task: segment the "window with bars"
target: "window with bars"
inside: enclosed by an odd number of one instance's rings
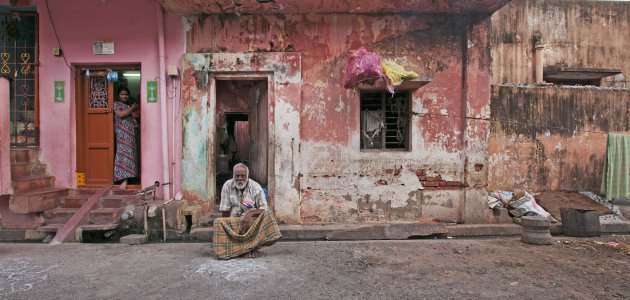
[[[407,91],[399,91],[392,95],[386,91],[362,91],[360,95],[361,150],[410,150],[410,135],[409,131],[410,115],[410,93]]]
[[[34,13],[0,13],[0,74],[10,80],[10,137],[12,146],[35,145],[39,143],[38,97],[37,90],[38,83],[37,68],[38,55],[37,40],[38,15]]]

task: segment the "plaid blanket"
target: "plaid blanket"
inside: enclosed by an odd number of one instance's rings
[[[240,235],[241,217],[217,218],[214,222],[214,233],[213,242],[215,255],[217,259],[230,259],[242,255],[260,247],[271,245],[282,237],[276,221],[271,211],[266,210],[255,219],[246,233]]]
[[[602,178],[601,193],[606,194],[606,199],[621,198],[625,198],[630,197],[630,135],[626,134],[608,134],[606,153],[606,162]]]

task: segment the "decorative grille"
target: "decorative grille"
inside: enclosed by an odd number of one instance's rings
[[[400,91],[393,95],[383,91],[375,91],[371,92],[362,92],[360,97],[361,113],[361,149],[390,149],[409,150],[409,120],[410,116],[409,111],[409,100],[410,94],[406,91]]]
[[[107,81],[105,76],[90,76],[89,101],[89,108],[108,108],[108,96]]]
[[[36,13],[12,13],[10,14],[0,14],[0,72],[2,76],[9,79],[10,83],[10,133],[12,146],[33,146],[39,144],[38,96],[35,89],[38,85],[37,66],[38,57],[37,36],[38,21]]]

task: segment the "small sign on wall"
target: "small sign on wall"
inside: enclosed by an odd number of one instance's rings
[[[54,95],[55,102],[63,102],[64,100],[65,94],[65,90],[64,92],[65,85],[64,81],[55,81],[54,84],[54,89],[55,97]]]
[[[147,81],[147,103],[157,103],[158,98],[157,95],[157,81]]]
[[[95,41],[93,44],[93,54],[98,55],[111,55],[115,54],[115,46],[113,41],[108,41],[98,40],[100,41]]]

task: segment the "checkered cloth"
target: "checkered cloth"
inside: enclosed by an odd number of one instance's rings
[[[263,246],[270,246],[282,237],[277,223],[271,211],[266,210],[254,220],[249,229],[245,234],[240,234],[241,221],[241,217],[217,218],[214,222],[214,233],[213,242],[215,255],[217,259],[230,259],[244,254]]]
[[[622,198],[626,198],[630,197],[630,135],[626,134],[608,134],[606,153],[606,162],[602,178],[601,193],[605,194],[607,199]]]

